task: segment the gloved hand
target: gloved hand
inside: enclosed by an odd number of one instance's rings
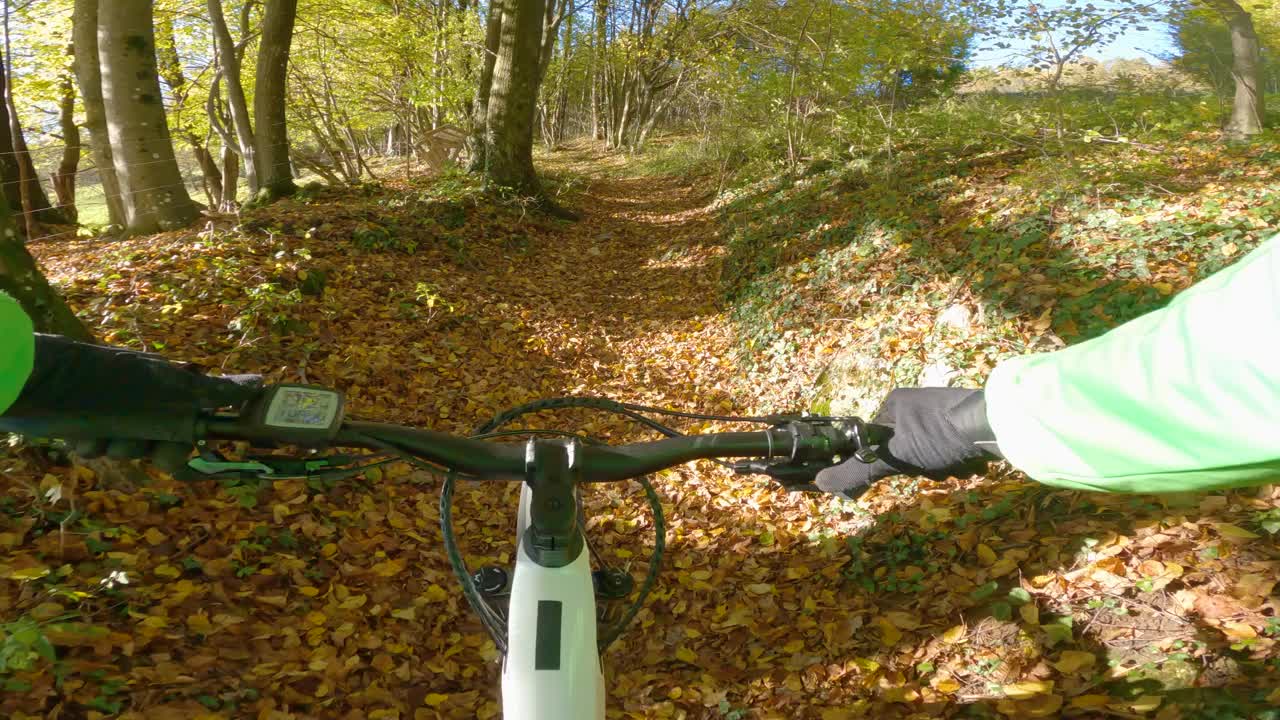
[[[168,473],[179,474],[192,450],[194,420],[200,411],[242,406],[258,394],[262,378],[252,375],[217,377],[204,376],[195,366],[175,364],[160,357],[122,349],[75,342],[60,336],[36,334],[33,370],[16,402],[0,417],[0,431],[70,439],[76,452],[82,456],[127,459],[149,458]]]
[[[984,470],[988,462],[1000,457],[993,432],[987,422],[984,397],[981,390],[949,388],[901,388],[891,391],[872,422],[892,428],[890,439],[875,450],[879,459],[871,463],[864,463],[854,458],[818,472],[814,483],[821,490],[855,500],[879,479],[898,474],[922,476],[935,480],[975,474]]]

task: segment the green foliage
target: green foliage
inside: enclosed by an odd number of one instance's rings
[[[1061,93],[1065,134],[1060,140],[1052,133],[1055,111],[1046,100],[1029,95],[985,95],[944,99],[903,114],[898,134],[887,147],[872,124],[848,125],[846,150],[793,173],[781,172],[722,194],[720,202],[729,252],[722,274],[723,290],[739,334],[738,358],[749,366],[791,368],[817,346],[856,337],[868,358],[857,386],[865,395],[918,382],[928,360],[958,369],[964,383],[981,383],[997,346],[1010,353],[1028,352],[1023,328],[1038,317],[1061,343],[1083,340],[1165,304],[1174,290],[1226,266],[1261,242],[1280,221],[1280,185],[1268,180],[1280,157],[1268,143],[1239,153],[1221,150],[1213,136],[1188,143],[1188,133],[1216,128],[1215,104],[1203,96],[1174,92],[1120,94],[1069,88]],[[964,342],[951,341],[938,327],[922,329],[912,316],[937,316],[951,300],[958,281],[981,302],[985,313]],[[851,377],[831,375],[828,381],[849,384]],[[884,343],[898,337],[900,348]]]
[[[417,243],[414,239],[400,236],[391,229],[382,225],[366,222],[359,225],[352,231],[352,243],[356,247],[367,252],[384,251],[402,252],[408,254],[413,254],[417,249]]]
[[[41,659],[51,663],[56,660],[55,650],[43,632],[39,623],[31,618],[24,616],[14,621],[0,626],[0,678],[13,671],[29,670]]]
[[[1160,21],[1157,4],[1138,0],[1116,0],[1103,4],[1069,2],[1061,3],[1044,3],[1031,0],[988,0],[978,4],[981,21],[989,31],[995,31],[1000,39],[993,43],[997,49],[1012,50],[1017,42],[1014,63],[1046,72],[1046,86],[1053,91],[1059,88],[1063,69],[1073,62],[1081,60],[1091,48],[1108,44],[1132,30],[1145,31],[1148,24]]]
[[[920,532],[908,529],[905,533],[895,535],[883,541],[868,541],[861,537],[850,537],[847,542],[851,557],[844,569],[844,576],[868,592],[885,592],[918,593],[924,589],[927,578],[938,573],[940,566],[934,554],[934,547],[948,538],[942,531]]]
[[[293,307],[304,302],[301,290],[297,288],[287,289],[274,282],[266,282],[245,288],[245,296],[249,302],[230,326],[232,330],[242,331],[259,324],[265,324],[270,330],[280,333],[288,333],[298,329],[290,316]]]
[[[1213,89],[1218,96],[1225,99],[1233,94],[1235,82],[1232,72],[1232,44],[1229,30],[1221,14],[1211,6],[1201,1],[1175,5],[1172,16],[1172,34],[1178,48],[1174,64]],[[1250,13],[1260,45],[1262,55],[1261,84],[1265,92],[1280,92],[1280,11],[1274,4],[1252,3],[1246,1],[1241,4]]]
[[[783,4],[752,2],[727,21],[745,40],[707,59],[697,114],[691,124],[705,136],[737,141],[744,152],[792,165],[832,142],[841,143],[840,124],[851,115],[876,118],[883,127],[894,127],[897,113],[944,92],[958,80],[973,29],[962,4],[945,1],[886,0],[868,4],[846,5],[813,1]],[[718,156],[733,159],[733,151],[719,150]]]

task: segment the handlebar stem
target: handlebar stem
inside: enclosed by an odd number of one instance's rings
[[[549,568],[565,567],[578,558],[584,548],[575,493],[580,474],[581,443],[577,440],[552,440],[533,438],[525,444],[525,481],[531,490],[530,523],[524,534],[522,546],[537,564]]]

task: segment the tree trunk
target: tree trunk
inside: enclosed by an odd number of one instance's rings
[[[59,122],[63,145],[62,157],[58,166],[51,178],[58,204],[70,222],[75,223],[78,218],[76,203],[76,182],[81,151],[80,131],[74,117],[75,107],[75,84],[70,73],[63,75],[61,83],[61,92],[59,112]]]
[[[573,57],[572,43],[573,21],[573,13],[568,13],[564,22],[564,29],[562,51],[562,66],[552,123],[551,147],[555,147],[565,140],[566,128],[568,113],[569,64]]]
[[[486,165],[486,142],[488,122],[487,115],[492,86],[493,74],[500,43],[503,18],[503,0],[490,0],[485,39],[484,54],[474,108],[473,125],[473,152],[469,171],[478,173],[484,172]]]
[[[8,113],[8,104],[3,100],[4,76],[3,68],[0,68],[0,187],[3,191],[4,201],[11,213],[23,213],[23,207],[21,201],[21,175],[14,147]]]
[[[216,161],[207,149],[205,142],[193,129],[189,121],[185,121],[189,93],[180,58],[177,53],[172,13],[166,13],[156,21],[156,33],[163,42],[157,43],[157,58],[159,73],[169,87],[170,95],[169,117],[174,119],[174,133],[187,141],[202,171],[202,186],[210,208],[217,209],[221,204],[221,175]]]
[[[99,14],[99,49],[105,110],[114,163],[124,197],[127,231],[135,234],[152,233],[186,226],[196,219],[198,212],[187,193],[175,156],[167,125],[157,70],[151,0],[114,0],[110,11]]]
[[[187,138],[193,153],[202,171],[202,185],[210,209],[216,210],[222,208],[222,192],[223,186],[221,173],[217,161],[198,136],[193,133],[188,133]]]
[[[254,104],[257,129],[256,159],[259,179],[259,190],[267,193],[265,199],[270,200],[296,192],[289,155],[289,139],[286,120],[287,69],[298,0],[266,0],[256,72],[255,100]]]
[[[607,24],[608,0],[597,0],[594,7],[595,39],[593,51],[592,104],[593,138],[601,141],[607,137],[606,93],[605,88],[607,81]]]
[[[1228,25],[1231,34],[1233,62],[1232,71],[1235,82],[1235,94],[1231,118],[1226,129],[1228,139],[1248,139],[1263,132],[1265,109],[1261,81],[1263,74],[1259,40],[1250,15],[1236,0],[1214,0],[1213,4]]]
[[[538,83],[542,81],[553,57],[555,48],[559,39],[559,28],[567,13],[566,0],[544,0],[544,14],[539,61]]]
[[[43,276],[33,258],[18,239],[11,212],[4,203],[0,203],[0,289],[13,297],[30,316],[37,331],[64,335],[74,340],[85,342],[94,342],[92,335]]]
[[[545,200],[532,161],[534,122],[538,92],[545,0],[508,0],[504,4],[498,54],[495,61],[486,117],[485,151],[487,155],[485,173],[488,182],[521,195]]]
[[[218,209],[222,212],[234,212],[236,207],[237,189],[239,174],[239,156],[229,145],[224,145],[222,149],[222,173],[221,204]]]
[[[67,218],[56,208],[51,207],[44,189],[34,168],[12,98],[9,83],[9,68],[0,61],[0,92],[4,96],[0,100],[5,106],[3,112],[6,126],[3,135],[7,142],[0,149],[11,166],[3,169],[3,187],[11,208],[16,212],[22,212],[33,220],[57,224],[67,224]]]
[[[250,195],[256,193],[259,188],[255,151],[254,132],[242,83],[240,56],[226,24],[221,0],[208,0],[208,10],[214,37],[216,55],[227,90],[227,98],[238,143],[238,150],[243,160],[244,173],[249,186]]]
[[[233,121],[228,117],[221,101],[220,86],[222,72],[219,68],[214,74],[206,100],[206,114],[211,128],[218,136],[221,142],[221,159],[222,169],[219,174],[221,183],[218,193],[219,203],[216,209],[220,212],[234,212],[237,204],[239,169],[239,156],[236,150],[236,140],[228,129]]]
[[[99,177],[105,200],[110,225],[122,227],[125,221],[124,209],[119,185],[115,172],[103,103],[97,34],[98,0],[75,0],[73,23],[73,43],[75,50],[74,68],[85,116],[84,125],[88,131],[93,161]]]

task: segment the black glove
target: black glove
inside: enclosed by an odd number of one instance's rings
[[[241,406],[259,394],[260,376],[208,377],[192,365],[178,365],[160,357],[117,348],[80,343],[60,336],[36,334],[33,370],[16,402],[0,417],[0,431],[72,440],[75,451],[85,457],[106,456],[119,459],[151,458],[160,468],[175,474],[183,468],[192,448],[195,419],[201,411]]]
[[[986,419],[985,399],[981,390],[946,388],[905,388],[891,391],[872,422],[890,427],[892,432],[888,440],[875,450],[879,459],[871,463],[850,459],[838,465],[818,472],[814,484],[822,490],[851,499],[857,498],[879,479],[898,474],[922,476],[935,480],[976,474],[984,470],[988,462],[1000,457],[993,433]]]

